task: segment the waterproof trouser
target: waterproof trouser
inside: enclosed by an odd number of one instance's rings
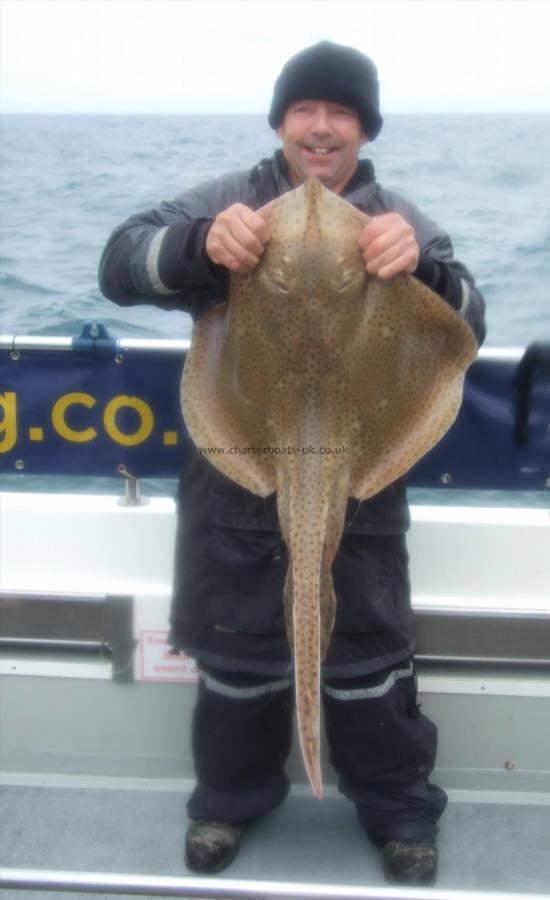
[[[421,713],[417,702],[415,673],[411,661],[357,679],[323,681],[322,689],[325,723],[331,761],[338,774],[339,791],[356,804],[358,815],[371,840],[380,844],[393,839],[435,839],[438,821],[447,803],[445,792],[428,781],[435,763],[437,731],[433,723]],[[293,705],[293,677],[270,680],[255,676],[202,669],[200,675],[198,697],[194,715],[192,736],[197,785],[187,805],[190,819],[210,819],[235,823],[248,821],[278,806],[288,794],[289,784],[283,768],[291,748]]]

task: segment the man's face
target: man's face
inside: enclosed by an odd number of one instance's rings
[[[283,121],[277,132],[283,143],[283,152],[288,164],[293,184],[297,186],[310,177],[315,176],[328,188],[337,193],[341,192],[355,171],[359,150],[367,141],[358,115],[354,109],[338,103],[316,100],[303,100],[291,104],[286,111]]]

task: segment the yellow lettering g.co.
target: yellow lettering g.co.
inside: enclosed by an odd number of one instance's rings
[[[124,446],[134,446],[144,442],[152,433],[154,426],[154,418],[151,409],[144,401],[137,397],[125,395],[118,395],[110,400],[106,405],[103,416],[103,422],[106,433],[115,442]],[[77,430],[68,425],[66,419],[67,410],[74,405],[83,405],[88,408],[92,408],[96,403],[96,399],[90,395],[85,393],[74,392],[62,396],[56,402],[52,410],[52,423],[57,433],[62,437],[70,441],[81,443],[88,442],[97,437],[97,432],[93,427]],[[116,420],[118,412],[124,408],[130,408],[137,412],[139,419],[139,425],[136,431],[129,433],[122,431],[118,425]]]
[[[0,410],[2,413],[2,417],[0,421],[0,453],[7,453],[14,447],[17,440],[17,398],[15,392],[8,391],[0,395]]]
[[[146,441],[153,431],[155,423],[153,412],[147,403],[138,397],[125,395],[114,396],[107,404],[103,414],[103,423],[106,434],[117,444],[128,447],[137,445]],[[67,420],[70,408],[74,406],[83,406],[87,409],[92,409],[97,403],[96,398],[85,392],[70,392],[58,398],[51,409],[51,423],[56,433],[62,438],[73,443],[87,443],[98,437],[98,432],[92,425],[78,429],[70,425]],[[18,434],[17,419],[17,394],[7,391],[0,395],[0,454],[10,452],[17,443]],[[136,412],[139,420],[136,430],[129,432],[122,431],[117,422],[117,415],[123,409],[130,409]],[[31,428],[30,432],[43,429]]]
[[[154,418],[150,407],[142,400],[136,396],[119,395],[110,400],[104,411],[103,420],[106,433],[117,443],[126,446],[134,446],[144,442],[152,433],[154,426]],[[116,414],[123,408],[130,408],[136,411],[140,419],[140,425],[135,433],[128,433],[122,432],[116,423]]]
[[[70,427],[66,421],[66,413],[69,407],[76,405],[82,405],[90,409],[96,404],[96,399],[87,393],[73,392],[62,396],[57,400],[52,409],[51,417],[53,426],[55,430],[62,438],[75,443],[84,443],[92,440],[97,436],[97,432],[92,426],[85,429],[77,430]]]

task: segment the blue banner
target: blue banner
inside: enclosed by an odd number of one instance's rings
[[[0,351],[0,472],[102,476],[117,476],[123,467],[134,477],[176,477],[182,465],[186,438],[180,406],[179,389],[184,360],[183,352],[130,349],[119,355],[60,350]],[[409,483],[414,486],[512,490],[543,490],[550,485],[550,377],[543,369],[533,368],[523,419],[523,428],[518,428],[518,363],[482,358],[469,369],[462,409],[456,423],[441,442],[410,472]]]
[[[179,399],[179,388],[184,360],[182,353],[129,351],[119,356],[104,356],[67,351],[21,351],[14,360],[9,353],[2,353],[0,367],[0,471],[34,474],[58,474],[100,476],[117,476],[122,465],[135,477],[174,477],[181,467],[184,428]]]

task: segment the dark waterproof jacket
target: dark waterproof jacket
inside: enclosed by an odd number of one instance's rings
[[[275,496],[264,499],[254,496],[219,473],[188,441],[185,446],[180,488],[171,641],[207,666],[274,675],[286,673],[290,660],[284,629],[282,593],[288,558],[278,527]],[[133,216],[111,234],[100,263],[100,288],[109,299],[123,306],[151,303],[168,310],[180,309],[197,318],[227,297],[229,278],[227,270],[210,262],[204,249],[207,231],[216,215],[238,201],[256,210],[292,187],[281,151],[249,171],[236,172],[205,183],[150,212]],[[351,677],[387,667],[409,657],[413,647],[413,625],[404,534],[410,525],[404,478],[399,480],[365,503],[350,500],[343,539],[332,569],[338,604],[332,643],[324,666],[327,676]],[[342,196],[370,215],[397,211],[413,226],[421,252],[415,276],[446,300],[470,324],[480,344],[484,336],[484,303],[467,268],[454,259],[450,238],[406,199],[377,185],[371,161],[362,160]]]

